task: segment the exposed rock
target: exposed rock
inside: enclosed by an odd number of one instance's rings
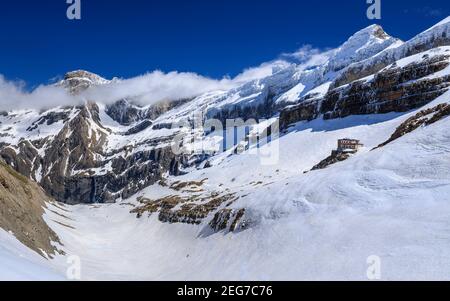
[[[228,231],[233,232],[246,229],[247,225],[242,220],[245,214],[245,209],[234,210],[229,208],[225,208],[218,211],[214,216],[213,220],[208,224],[215,232],[219,232],[228,229]]]
[[[418,54],[431,49],[450,45],[450,22],[445,22],[436,26],[429,30],[425,31],[397,47],[388,48],[378,54],[367,59],[350,65],[339,75],[332,85],[332,88],[342,86],[376,73],[393,63],[403,58]]]
[[[185,98],[187,99],[174,100],[166,101],[161,101],[148,107],[146,110],[146,118],[150,119],[151,120],[155,120],[162,115],[167,112],[171,110],[179,107],[191,101],[193,99],[189,98]]]
[[[191,192],[198,192],[202,191],[202,188],[201,188],[205,183],[207,180],[208,179],[204,179],[200,181],[179,182],[177,181],[173,183],[170,187],[172,189],[176,191]]]
[[[144,120],[144,121],[140,123],[134,127],[128,130],[125,134],[127,136],[136,134],[150,127],[153,123],[149,120]]]
[[[60,121],[64,122],[68,121],[70,113],[71,113],[71,109],[61,112],[50,112],[47,114],[43,116],[36,121],[32,123],[32,125],[26,130],[28,131],[32,131],[38,129],[39,125],[41,125],[45,123],[47,125],[51,125]]]
[[[127,100],[120,100],[111,105],[107,107],[106,113],[115,121],[122,125],[129,125],[144,119],[147,118],[146,113],[144,109],[132,104]]]
[[[252,119],[257,122],[261,119],[267,119],[273,116],[276,111],[272,98],[268,98],[265,102],[255,106],[245,106],[243,107],[238,105],[230,107],[223,108],[219,110],[215,109],[208,112],[207,114],[210,118],[220,120],[224,126],[227,126],[227,120],[241,119],[245,121]]]
[[[217,193],[214,193],[209,196],[192,195],[188,197],[177,195],[168,196],[157,200],[153,200],[142,198],[138,201],[143,205],[132,210],[131,213],[135,213],[139,219],[145,213],[151,214],[158,213],[158,218],[161,222],[174,223],[200,224],[211,213],[218,209],[222,204],[233,202],[237,199],[234,194],[229,194],[221,195]]]
[[[205,169],[211,168],[212,166],[212,165],[210,161],[206,161],[203,167]]]
[[[281,111],[280,122],[282,129],[286,129],[289,125],[299,121],[315,119],[321,115],[326,119],[344,118],[351,115],[378,114],[393,112],[403,112],[423,106],[446,92],[450,86],[450,76],[446,75],[439,77],[426,77],[449,67],[449,55],[440,55],[430,58],[425,56],[421,62],[408,64],[404,67],[392,66],[376,74],[372,80],[367,81],[363,80],[353,82],[347,86],[330,90],[324,98],[312,101],[306,101]]]
[[[0,148],[0,157],[22,174],[39,182],[50,195],[59,201],[71,204],[103,202],[111,202],[121,197],[126,198],[146,187],[160,181],[167,171],[173,175],[179,175],[184,158],[174,155],[170,146],[162,146],[173,138],[167,137],[147,140],[135,145],[109,153],[104,151],[109,129],[103,127],[100,122],[98,105],[91,103],[86,105],[72,110],[75,116],[65,122],[63,127],[56,136],[31,142],[27,140],[21,141],[17,147],[4,146]],[[141,150],[134,150],[143,145],[147,146]],[[45,152],[39,151],[45,148]]]
[[[341,152],[333,151],[331,155],[312,168],[311,171],[322,169],[324,169],[333,164],[347,160],[351,155],[351,154],[343,152]]]
[[[109,81],[93,73],[87,71],[81,70],[76,70],[78,71],[69,72],[65,75],[64,79],[56,85],[66,88],[71,94],[77,94],[87,89],[91,86],[96,85],[101,85],[109,83]]]
[[[382,147],[390,143],[407,134],[412,132],[422,126],[426,126],[434,123],[450,115],[450,105],[447,103],[445,103],[429,109],[423,110],[411,117],[401,124],[387,141],[381,144],[377,148]]]
[[[190,101],[192,99],[185,99],[174,101],[162,101],[147,107],[141,107],[132,103],[129,101],[124,99],[116,102],[113,104],[107,107],[106,113],[115,121],[122,125],[129,125],[146,119],[151,120],[156,120],[160,116],[168,111],[184,104]]]
[[[0,227],[6,231],[11,231],[20,242],[43,256],[47,255],[51,257],[59,252],[54,245],[54,243],[59,243],[59,239],[55,233],[48,227],[43,218],[44,210],[46,203],[52,201],[39,186],[15,171],[0,160]]]
[[[280,129],[287,129],[289,125],[295,123],[299,121],[310,121],[317,118],[319,114],[318,102],[305,102],[295,106],[287,108],[281,111],[280,116]]]

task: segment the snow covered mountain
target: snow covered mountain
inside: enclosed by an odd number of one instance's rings
[[[390,36],[379,26],[374,25],[357,32],[338,48],[297,60],[281,58],[273,63],[272,75],[235,84],[228,89],[212,90],[187,99],[163,99],[142,107],[134,94],[109,104],[99,99],[84,99],[84,105],[58,107],[44,110],[28,109],[0,113],[0,160],[28,179],[36,182],[59,203],[50,203],[43,209],[46,222],[59,238],[58,249],[65,250],[42,267],[55,271],[54,278],[64,274],[66,256],[78,255],[84,263],[83,279],[164,279],[168,280],[239,279],[283,280],[314,279],[366,279],[366,259],[374,254],[383,260],[383,279],[447,279],[448,252],[450,237],[448,233],[450,207],[445,197],[450,191],[448,116],[450,112],[450,17],[405,43]],[[86,71],[74,71],[57,84],[76,97],[96,87],[108,89],[123,80],[107,80]],[[223,121],[232,118],[255,119],[261,123],[220,129],[196,127],[196,123],[212,119]],[[364,146],[355,153],[329,157],[338,140],[345,137],[361,141]],[[5,234],[1,237],[0,261],[10,260],[11,237]],[[273,155],[270,164],[262,164],[261,155]],[[254,140],[254,135],[269,135],[268,141]],[[175,154],[173,146],[179,146],[185,152]],[[274,133],[279,122],[281,134]]]

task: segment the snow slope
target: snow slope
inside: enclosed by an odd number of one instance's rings
[[[14,236],[0,229],[0,281],[50,281],[60,281],[65,279],[61,272],[52,268],[46,260],[16,240]]]
[[[382,148],[370,152],[373,147],[386,140],[399,124],[415,113],[395,114],[352,117],[331,121],[316,121],[298,124],[291,132],[280,139],[280,162],[272,166],[262,166],[256,157],[245,155],[217,158],[212,168],[194,171],[176,180],[209,178],[204,188],[208,191],[217,191],[222,185],[242,196],[232,207],[246,208],[251,227],[247,230],[235,233],[212,233],[206,231],[206,222],[199,226],[160,223],[155,215],[138,219],[128,213],[139,195],[154,198],[174,193],[167,187],[155,186],[148,188],[132,198],[116,204],[66,207],[70,220],[48,213],[48,221],[62,239],[67,254],[80,256],[82,263],[82,279],[90,280],[367,280],[367,257],[375,255],[381,259],[382,280],[449,280],[450,208],[447,197],[450,193],[450,137],[448,130],[450,118],[417,130]],[[336,139],[347,136],[361,138],[366,147],[354,157],[323,170],[302,174],[335,148]],[[52,265],[63,273],[66,267],[64,256],[52,260]],[[428,106],[448,101],[450,94],[447,93]],[[249,184],[261,180],[260,186]]]
[[[448,132],[449,118],[414,132],[378,150],[370,151],[372,147],[386,140],[399,124],[416,112],[393,114],[350,117],[338,120],[299,123],[286,135],[280,138],[280,160],[276,165],[262,166],[256,156],[248,155],[217,157],[212,168],[196,171],[169,181],[208,178],[205,189],[216,192],[222,185],[242,196],[233,206],[246,208],[252,226],[247,230],[236,233],[205,233],[206,222],[199,226],[160,223],[156,216],[137,218],[129,212],[139,195],[151,198],[161,197],[173,193],[169,188],[158,186],[149,187],[131,199],[114,204],[104,205],[63,207],[69,213],[51,205],[47,211],[46,220],[61,238],[66,254],[48,262],[27,250],[5,233],[1,234],[0,258],[3,279],[63,279],[67,268],[67,257],[74,255],[81,257],[82,280],[366,280],[367,258],[373,255],[381,257],[382,280],[448,280],[450,237],[450,207],[446,196],[450,194],[450,136]],[[302,174],[335,148],[336,139],[346,136],[360,138],[366,146],[359,154],[346,161],[323,170]],[[447,101],[450,94],[446,94],[427,106]],[[250,183],[261,180],[260,186]]]

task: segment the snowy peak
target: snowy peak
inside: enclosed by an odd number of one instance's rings
[[[368,40],[374,37],[382,40],[386,40],[392,38],[389,34],[387,34],[381,26],[376,24],[373,24],[359,31],[352,36],[349,40],[356,39],[358,39],[358,37],[364,37]]]
[[[409,41],[410,43],[419,44],[429,43],[433,47],[447,45],[447,40],[450,36],[450,16],[449,16],[427,30],[419,34]]]
[[[65,74],[64,80],[68,80],[79,79],[89,81],[93,84],[98,84],[96,85],[108,83],[109,81],[94,73],[83,70],[75,70],[77,71],[72,71]]]
[[[426,31],[430,31],[438,27],[445,25],[449,26],[450,24],[450,16],[447,17],[433,26]]]
[[[345,67],[354,62],[361,61],[373,56],[389,47],[395,43],[400,43],[401,41],[388,35],[380,25],[372,25],[359,31],[352,36],[341,46],[336,50],[334,55],[330,62],[330,66],[332,70],[337,71]]]
[[[62,86],[69,90],[71,94],[76,94],[81,92],[85,90],[91,86],[107,84],[111,82],[98,75],[87,71],[81,70],[77,70],[66,73],[63,80],[56,85]]]

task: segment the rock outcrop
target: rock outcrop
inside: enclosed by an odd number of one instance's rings
[[[311,171],[313,171],[327,168],[328,166],[347,160],[352,155],[349,153],[333,151],[331,155],[325,159],[323,160],[312,168]]]
[[[63,80],[56,85],[66,88],[71,94],[77,94],[87,89],[92,86],[97,85],[101,85],[110,83],[111,82],[93,73],[83,70],[78,70],[76,71],[68,72],[65,76]]]
[[[51,230],[43,219],[44,209],[47,203],[52,201],[39,186],[31,181],[8,166],[0,160],[0,228],[6,231],[13,233],[18,240],[31,249],[43,256],[47,256],[51,257],[59,252],[55,246],[55,243],[59,243],[59,237]]]
[[[144,109],[132,104],[126,100],[120,100],[111,105],[107,107],[106,113],[115,121],[122,125],[129,125],[147,118],[146,112]]]
[[[245,209],[235,210],[226,208],[220,210],[215,214],[213,219],[210,221],[209,225],[215,232],[226,231],[233,232],[241,230],[245,230],[248,226],[247,222],[244,219],[245,213]]]
[[[143,141],[137,145],[131,145],[123,149],[118,149],[111,152],[106,151],[107,137],[111,134],[110,129],[103,127],[100,120],[98,105],[90,103],[80,107],[72,108],[71,113],[74,117],[67,121],[64,113],[64,127],[53,137],[48,137],[42,140],[23,140],[15,147],[7,145],[0,148],[0,157],[20,173],[40,183],[47,193],[59,201],[70,204],[83,203],[110,202],[114,201],[118,198],[127,198],[142,189],[161,180],[165,172],[177,175],[184,159],[173,154],[170,144],[173,137],[156,138]],[[134,150],[140,146],[142,150]],[[29,130],[39,130],[33,128]]]
[[[432,124],[450,115],[450,104],[446,103],[435,106],[435,107],[420,111],[420,112],[409,118],[398,127],[388,140],[381,144],[377,148],[382,147],[404,136],[405,135],[414,131],[422,126],[427,126]]]
[[[219,193],[204,194],[202,186],[206,180],[198,182],[175,182],[169,187],[177,193],[155,200],[148,199],[144,197],[138,199],[140,205],[132,210],[131,213],[135,213],[139,219],[146,213],[151,216],[153,214],[158,214],[158,218],[161,222],[170,223],[175,223],[200,224],[212,213],[223,206],[227,207],[234,203],[239,198],[234,195],[236,194],[228,193],[223,194]],[[190,196],[183,195],[187,192],[191,192]],[[216,222],[210,221],[214,224]]]
[[[423,106],[448,91],[450,84],[450,76],[446,74],[432,76],[447,68],[450,64],[450,53],[430,57],[427,53],[423,55],[420,61],[401,66],[394,64],[374,75],[372,79],[356,81],[346,86],[332,89],[322,98],[302,101],[297,105],[282,110],[280,117],[281,128],[285,129],[291,124],[296,122],[313,120],[321,116],[325,119],[343,118],[351,115],[378,114],[393,112],[403,112]]]
[[[163,114],[170,110],[182,105],[190,101],[192,99],[184,99],[182,100],[166,101],[162,101],[152,105],[145,107],[141,107],[137,105],[133,104],[127,100],[122,100],[118,101],[111,105],[107,107],[106,113],[115,121],[122,125],[128,125],[145,120],[151,121],[155,120]]]

